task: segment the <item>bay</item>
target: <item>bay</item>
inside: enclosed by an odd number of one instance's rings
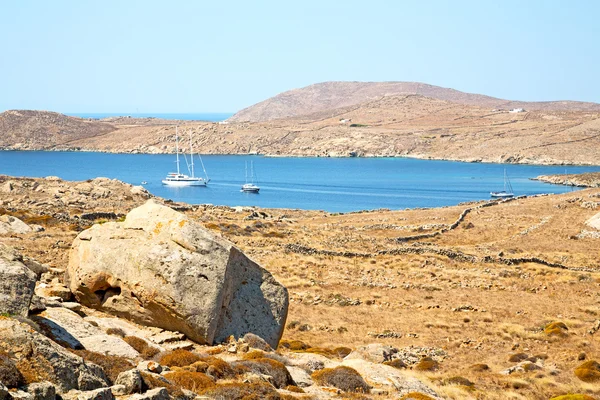
[[[538,182],[529,179],[543,174],[574,173],[600,171],[600,166],[548,166],[507,164],[469,163],[398,158],[274,158],[258,156],[208,155],[201,157],[211,180],[207,187],[174,188],[163,186],[161,181],[167,173],[175,170],[175,155],[118,154],[87,152],[48,152],[0,151],[0,174],[33,177],[58,176],[67,180],[84,180],[100,177],[114,178],[136,185],[146,180],[145,186],[152,194],[177,201],[198,204],[257,206],[269,208],[319,209],[334,212],[344,212],[384,208],[395,209],[448,206],[468,201],[489,199],[490,191],[502,190],[504,168],[509,176],[516,195],[529,195],[545,193],[561,193],[573,190],[569,187]],[[252,160],[261,190],[259,194],[243,193],[239,190],[245,179],[245,163]],[[200,162],[196,160],[196,173],[201,172]],[[186,163],[182,158],[182,171],[186,173]]]

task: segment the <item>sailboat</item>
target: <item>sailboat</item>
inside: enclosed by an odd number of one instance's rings
[[[247,162],[245,163],[245,167],[246,183],[242,186],[241,190],[242,192],[253,193],[258,193],[260,189],[255,183],[255,178],[252,161],[251,160],[250,171],[250,182],[248,182],[248,169]]]
[[[491,192],[490,194],[492,198],[510,198],[514,197],[514,193],[509,179],[506,173],[506,169],[504,169],[504,190],[499,192]]]
[[[178,133],[178,128],[176,125],[176,158],[177,172],[170,172],[162,182],[164,185],[177,187],[196,186],[206,186],[210,180],[207,175],[201,157],[200,160],[205,176],[205,178],[195,176],[193,156],[192,137],[190,133],[190,157],[191,161],[188,165],[188,169],[191,175],[189,176],[181,173],[180,170],[179,144]],[[187,158],[186,163],[187,165]]]

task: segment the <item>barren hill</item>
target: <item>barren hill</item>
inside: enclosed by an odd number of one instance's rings
[[[229,119],[231,122],[246,121],[254,122],[300,116],[317,112],[355,105],[386,96],[415,94],[459,104],[479,106],[489,108],[524,108],[530,110],[563,111],[600,111],[600,104],[592,103],[569,101],[537,102],[526,102],[505,100],[479,94],[466,93],[453,89],[415,82],[324,82],[284,92],[240,111]]]
[[[80,118],[67,116],[56,112],[24,110],[10,110],[0,113],[0,148],[25,149],[31,150],[38,149],[51,149],[58,145],[65,145],[74,140],[83,139],[100,135],[116,130],[113,125],[99,121],[85,120]]]

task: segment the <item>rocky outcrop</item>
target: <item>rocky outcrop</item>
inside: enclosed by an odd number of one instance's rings
[[[287,290],[273,278],[271,274],[251,260],[229,242],[212,234],[183,214],[149,200],[146,204],[131,211],[123,222],[113,222],[97,225],[79,234],[74,243],[70,254],[66,280],[80,303],[142,324],[181,332],[191,339],[200,343],[222,342],[231,335],[241,337],[250,332],[259,336],[275,348],[281,336],[287,314],[288,302]]]
[[[4,244],[0,243],[0,314],[27,316],[30,304],[34,291],[37,278],[36,274],[24,265],[19,254]]]
[[[587,225],[593,228],[600,230],[600,212],[589,219],[585,222],[586,224]]]
[[[0,218],[0,235],[15,234],[23,234],[28,233],[34,231],[31,227],[19,219],[15,217],[7,215],[2,215]]]
[[[13,318],[0,318],[0,352],[4,352],[9,354],[19,369],[37,375],[28,377],[34,380],[52,382],[60,393],[66,392],[72,389],[85,390],[91,390],[108,386],[108,382],[103,371],[99,366],[85,361],[81,358],[69,352],[54,342],[32,329],[32,327]]]

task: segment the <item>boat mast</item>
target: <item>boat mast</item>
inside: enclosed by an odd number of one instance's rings
[[[178,147],[178,127],[176,124],[176,156],[177,172],[178,176],[180,173],[180,165]]]
[[[504,170],[504,192],[507,193],[507,182],[506,167]]]
[[[195,177],[194,172],[193,152],[192,139],[192,134],[190,131],[190,148],[191,170],[191,177],[193,178]]]
[[[248,174],[247,161],[245,161],[245,183],[248,184]]]

